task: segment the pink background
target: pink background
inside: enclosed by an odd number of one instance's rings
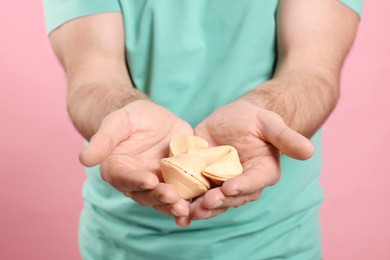
[[[6,1],[0,10],[0,111],[1,115],[0,124],[0,259],[55,259],[59,260],[78,259],[77,236],[78,216],[82,206],[81,191],[84,173],[77,160],[78,152],[82,145],[82,140],[73,128],[66,114],[65,95],[65,78],[52,53],[45,32],[41,1]],[[390,143],[390,40],[389,30],[390,18],[388,12],[390,5],[387,1],[367,1],[358,37],[344,70],[342,85],[342,98],[335,112],[326,124],[324,141],[325,151],[325,163],[322,181],[325,187],[326,199],[321,212],[323,230],[324,258],[337,260],[352,259],[390,259],[390,176],[388,147]]]

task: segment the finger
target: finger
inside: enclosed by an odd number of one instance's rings
[[[150,190],[155,188],[159,183],[159,179],[154,173],[146,171],[139,171],[129,170],[129,168],[124,161],[126,160],[121,160],[122,157],[115,156],[117,157],[110,157],[101,165],[100,170],[103,181],[104,180],[117,189],[123,193],[137,191]]]
[[[210,209],[207,209],[201,206],[203,200],[203,196],[198,198],[190,204],[190,216],[191,220],[195,220],[208,218],[211,214],[212,213]]]
[[[256,115],[260,123],[260,130],[266,140],[275,146],[283,153],[290,157],[301,160],[304,160],[309,158],[313,155],[314,151],[314,147],[312,143],[306,138],[292,129],[287,126],[281,117],[277,114],[271,111],[266,111],[262,110]]]
[[[79,159],[84,166],[91,167],[101,163],[111,154],[113,149],[121,142],[127,138],[130,134],[130,125],[127,120],[126,115],[121,109],[110,114],[103,120],[101,125],[99,129],[96,133],[90,140],[89,144],[80,152]]]
[[[155,209],[166,215],[168,215],[176,217],[188,217],[189,215],[189,206],[188,202],[183,199],[180,199],[180,200],[172,205],[162,204],[164,205],[157,205],[153,206]]]
[[[205,193],[201,202],[201,206],[206,209],[211,209],[219,207],[223,204],[226,199],[226,197],[224,193],[222,192],[221,187],[220,187],[209,190]]]
[[[181,199],[178,193],[174,187],[170,184],[160,183],[157,187],[151,190],[145,191],[137,191],[125,193],[135,201],[141,205],[144,206],[168,205],[172,205],[176,203]],[[183,211],[186,205],[184,201],[184,206],[179,204],[177,207],[173,207],[172,210],[179,210]],[[183,206],[183,210],[181,207],[179,206]]]
[[[279,166],[277,162],[264,162],[264,160],[259,162],[255,165],[250,168],[240,175],[230,179],[224,182],[221,188],[222,192],[227,196],[246,195],[251,194],[268,186],[271,186],[278,182],[280,178],[280,171]]]
[[[181,198],[177,203],[173,204],[171,208],[170,209],[170,213],[175,216],[178,217],[185,217],[189,218],[190,208],[189,210],[190,205],[189,202]]]
[[[209,219],[220,215],[227,211],[230,208],[216,208],[218,209],[207,210],[208,214],[203,216],[201,212],[203,211],[199,211],[199,213],[195,214],[193,214],[191,219],[194,220]]]
[[[214,209],[221,208],[238,207],[244,205],[249,202],[251,202],[258,199],[260,196],[262,190],[257,190],[252,193],[243,195],[230,196],[226,196],[222,191],[221,188],[217,188],[219,189],[214,189],[209,192],[205,194],[202,202],[202,206],[206,209]]]
[[[197,205],[197,206],[193,208],[190,212],[191,220],[196,220],[207,219],[215,217],[227,211],[228,209],[229,208],[225,208],[207,209],[200,206],[202,205]]]
[[[198,198],[195,202],[190,205],[190,214],[191,220],[195,220],[206,219],[214,217],[219,215],[226,211],[229,208],[224,208],[210,209],[204,208],[202,205],[203,198]]]
[[[190,225],[191,224],[191,220],[189,216],[185,217],[176,217],[174,218],[175,220],[176,225],[180,227],[186,227]]]
[[[259,199],[262,192],[262,190],[259,190],[251,194],[242,196],[229,196],[227,200],[225,202],[221,207],[232,207],[237,208],[242,206],[250,202],[251,202],[255,201]]]
[[[227,196],[225,200],[224,200],[222,204],[217,204],[212,208],[210,209],[220,209],[233,207],[236,208],[240,207],[250,202],[256,201],[260,197],[261,193],[261,190],[259,190],[255,192],[254,193],[246,195],[232,196]]]

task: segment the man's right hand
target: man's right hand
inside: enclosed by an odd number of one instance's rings
[[[84,148],[80,154],[80,160],[82,164],[88,167],[100,164],[101,178],[107,182],[125,195],[143,206],[151,206],[163,213],[177,217],[186,217],[189,213],[189,203],[181,198],[174,186],[162,182],[159,164],[161,159],[168,156],[168,148],[170,140],[177,135],[193,135],[193,130],[191,126],[164,108],[146,100],[139,100],[131,103],[105,117],[97,133],[92,137],[88,146]]]
[[[100,164],[102,178],[121,192],[140,204],[151,206],[166,214],[178,216],[174,219],[181,219],[189,214],[188,202],[180,198],[179,194],[173,186],[161,182],[159,167],[159,161],[164,157],[168,157],[168,145],[172,136],[193,134],[193,129],[186,123],[164,108],[146,100],[147,97],[136,89],[131,82],[126,61],[124,27],[122,14],[118,12],[111,12],[85,16],[71,20],[51,33],[50,38],[54,50],[67,75],[68,83],[68,91],[67,102],[69,115],[76,128],[85,139],[90,140],[90,144],[80,153],[80,161],[86,166],[92,166]]]

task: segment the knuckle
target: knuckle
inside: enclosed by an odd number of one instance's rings
[[[109,157],[104,163],[100,164],[100,174],[102,179],[106,182],[113,186],[114,186],[113,180],[115,180],[115,174],[114,176],[115,171],[113,171],[112,166],[111,160]]]
[[[239,202],[239,203],[234,206],[234,208],[237,208],[242,206],[248,203],[249,201],[249,199],[247,198],[244,199]]]
[[[279,173],[277,173],[271,181],[269,186],[273,186],[274,185],[280,181],[281,177]]]
[[[150,193],[151,192],[139,191],[135,191],[130,193],[132,194],[132,199],[140,205],[144,207],[149,206],[156,206],[159,204],[155,203],[154,202],[153,198]]]
[[[117,176],[112,176],[112,175],[109,177],[107,177],[109,181],[108,183],[115,188],[115,189],[120,190],[120,182],[117,180],[119,179],[115,177]]]
[[[135,197],[134,195],[132,199],[140,205],[144,207],[149,206],[151,205],[145,200],[141,198],[139,197],[141,196],[136,195]]]
[[[100,173],[102,180],[112,185],[112,182],[110,177],[108,173],[109,172],[103,171],[100,172]]]
[[[160,212],[165,215],[171,215],[169,214],[167,209],[159,205],[155,205],[151,207],[155,208],[154,209]]]
[[[123,194],[124,196],[129,198],[132,199],[133,199],[132,193],[130,192],[123,192]]]
[[[250,201],[248,200],[250,199],[246,198],[241,202],[242,204],[243,205],[244,205],[248,203]]]
[[[228,208],[224,208],[220,209],[213,214],[214,217],[219,215],[222,214],[228,210]]]
[[[260,189],[259,191],[257,191],[251,195],[250,199],[250,203],[251,202],[258,200],[261,194],[261,193]]]
[[[143,201],[138,201],[140,202],[136,202],[143,207],[145,207],[149,206],[149,204]]]

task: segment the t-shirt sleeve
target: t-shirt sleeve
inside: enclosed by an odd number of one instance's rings
[[[341,2],[350,8],[354,11],[361,17],[362,13],[363,6],[364,4],[364,0],[340,0],[340,2]]]
[[[93,14],[109,12],[121,12],[121,7],[119,1],[119,0],[43,0],[45,16],[46,24],[46,29],[49,34],[54,30],[63,24],[73,19]]]

